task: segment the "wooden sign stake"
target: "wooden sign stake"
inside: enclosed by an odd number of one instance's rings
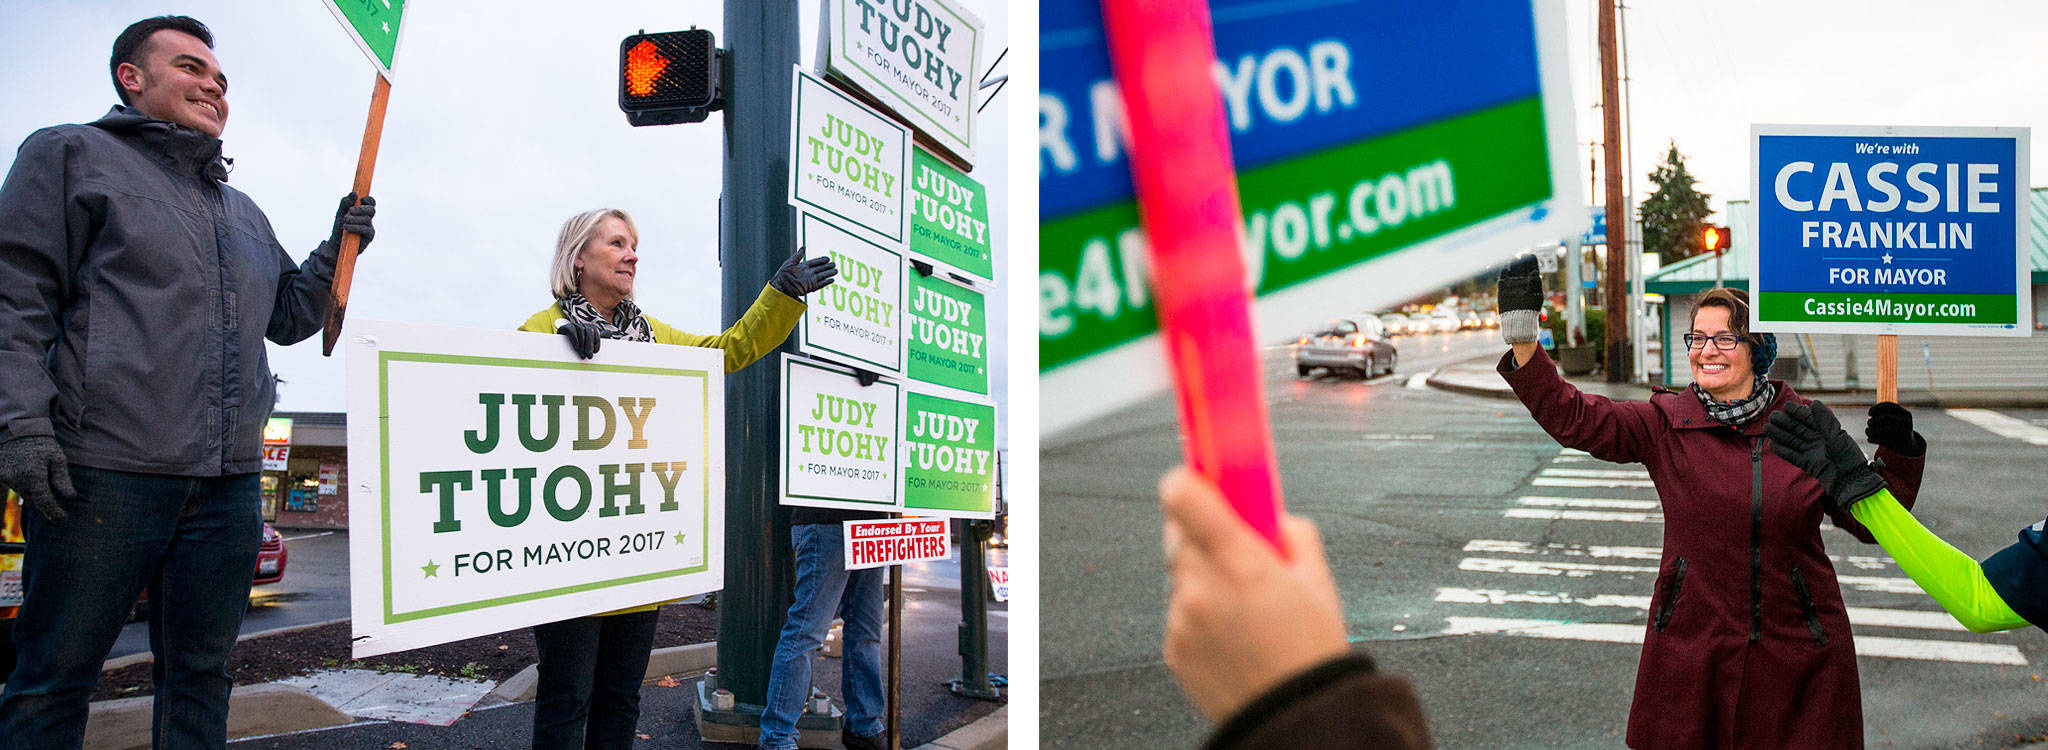
[[[1898,380],[1897,371],[1898,367],[1897,336],[1880,334],[1877,338],[1877,354],[1878,402],[1898,402],[1897,386]]]
[[[331,356],[343,324],[355,260],[360,248],[361,237],[351,232],[343,232],[337,265],[331,289],[330,305],[323,331],[323,356]],[[380,73],[376,78],[352,189],[359,200],[369,194],[390,90],[390,83]]]

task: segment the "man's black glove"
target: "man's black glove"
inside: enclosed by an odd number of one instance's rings
[[[797,253],[786,260],[768,283],[775,289],[792,298],[800,298],[832,284],[837,274],[836,264],[828,257],[823,257],[805,260],[805,250],[801,249]]]
[[[1924,455],[1927,447],[1925,439],[1914,431],[1912,416],[1908,410],[1894,402],[1880,402],[1869,408],[1866,437],[1869,442],[1904,456],[1918,457]]]
[[[1810,404],[1787,403],[1782,409],[1772,413],[1766,431],[1775,453],[1819,480],[1825,491],[1836,498],[1845,512],[1853,505],[1885,488],[1885,481],[1866,461],[1861,448],[1841,426],[1829,408],[1817,401]]]
[[[13,491],[50,521],[63,521],[67,515],[62,503],[76,500],[78,496],[71,483],[66,459],[53,436],[32,435],[15,438],[0,444],[0,484]]]
[[[360,235],[358,253],[362,252],[376,235],[372,222],[375,212],[375,201],[373,197],[365,196],[357,204],[357,193],[351,192],[343,198],[337,212],[329,242],[339,249],[343,231]]]
[[[1498,282],[1497,297],[1502,337],[1509,344],[1538,342],[1540,323],[1539,314],[1544,298],[1542,283],[1537,258],[1526,254],[1516,258],[1501,270]]]
[[[564,319],[556,319],[556,330],[566,337],[573,351],[582,359],[590,359],[599,350],[602,334],[597,325],[585,323],[575,322]]]

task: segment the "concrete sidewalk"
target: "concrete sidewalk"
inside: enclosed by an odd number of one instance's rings
[[[1898,402],[1908,407],[1938,407],[2013,408],[2048,407],[2048,389],[1933,389],[1901,387]],[[1514,400],[1516,396],[1496,369],[1501,357],[1491,354],[1438,369],[1427,377],[1427,384],[1438,389],[1465,394]],[[1632,383],[1608,384],[1598,372],[1585,376],[1569,376],[1565,379],[1583,392],[1619,400],[1644,401],[1654,393],[1650,386]],[[1838,389],[1811,390],[1795,388],[1800,394],[1827,402],[1831,407],[1866,406],[1875,402],[1875,389],[1844,390]],[[1670,387],[1677,391],[1689,384],[1688,380]]]

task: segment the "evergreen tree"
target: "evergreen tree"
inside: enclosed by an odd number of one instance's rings
[[[1672,141],[1665,162],[1655,167],[1649,176],[1657,189],[1640,204],[1639,211],[1645,252],[1658,252],[1660,264],[1666,265],[1703,252],[1700,235],[1701,229],[1711,212],[1708,205],[1709,195],[1694,189],[1695,180],[1687,171],[1681,154]]]

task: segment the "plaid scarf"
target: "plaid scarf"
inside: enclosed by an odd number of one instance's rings
[[[1755,378],[1755,385],[1749,397],[1734,401],[1716,401],[1703,389],[1695,385],[1694,390],[1701,403],[1711,417],[1732,427],[1740,427],[1761,416],[1775,400],[1776,387],[1760,375]]]
[[[647,319],[630,299],[620,299],[610,320],[605,320],[591,303],[581,293],[574,293],[561,301],[560,307],[571,321],[597,326],[603,338],[645,342],[654,342]]]

